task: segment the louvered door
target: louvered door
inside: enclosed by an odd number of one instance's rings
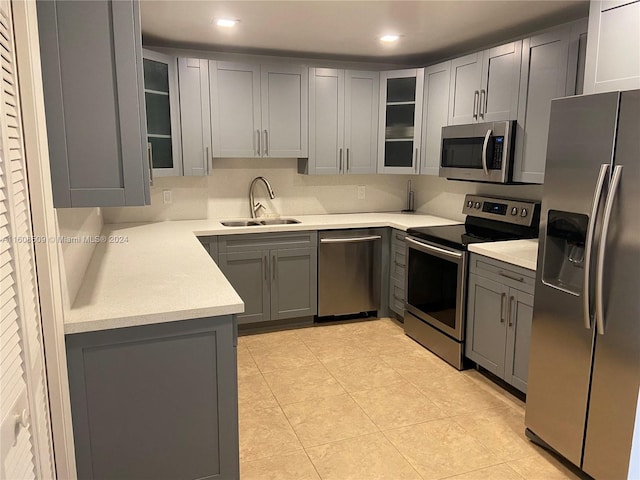
[[[48,402],[44,366],[40,311],[38,301],[33,242],[29,241],[33,236],[31,225],[27,177],[24,153],[14,49],[14,41],[10,2],[3,0],[0,4],[0,55],[1,59],[0,114],[0,307],[0,478],[7,479],[54,478]]]

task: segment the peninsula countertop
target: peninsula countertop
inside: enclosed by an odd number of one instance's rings
[[[403,230],[414,227],[456,224],[461,222],[429,215],[392,213],[363,213],[357,214],[292,215],[301,222],[296,224],[240,227],[224,227],[218,219],[112,224],[105,225],[72,307],[65,314],[65,333],[70,334],[206,317],[213,317],[244,312],[243,301],[199,242],[196,236],[355,228],[378,227],[390,227]]]

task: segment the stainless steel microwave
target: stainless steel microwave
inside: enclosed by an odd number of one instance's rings
[[[514,150],[515,126],[516,121],[501,121],[443,127],[442,132],[442,143],[439,176],[450,179],[496,183],[510,183],[512,179]]]

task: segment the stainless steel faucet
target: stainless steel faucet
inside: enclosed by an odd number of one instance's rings
[[[254,196],[254,188],[258,181],[262,181],[265,185],[268,191],[269,197],[274,200],[275,195],[270,184],[266,178],[262,176],[258,176],[251,181],[249,192],[249,198],[251,214],[251,218],[256,218],[256,213],[259,209],[265,207],[260,203],[255,203]]]

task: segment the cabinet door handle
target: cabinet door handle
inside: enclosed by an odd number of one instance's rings
[[[508,273],[501,270],[497,272],[499,275],[512,280],[520,282],[524,282],[524,277],[521,277],[508,274]]]
[[[277,256],[274,254],[273,253],[272,260],[272,277],[275,281],[276,278],[277,264]]]
[[[404,303],[404,298],[402,298],[398,296],[394,293],[393,296],[393,298],[399,301]]]
[[[500,316],[500,323],[504,323],[505,321],[504,315],[503,315],[505,304],[504,306],[505,297],[506,299],[506,294],[504,291],[501,295],[501,299]]]
[[[342,173],[343,159],[343,150],[341,147],[339,150],[339,173]]]
[[[400,263],[396,261],[394,261],[395,265],[402,268],[406,268],[406,263]]]
[[[268,135],[268,132],[265,128],[264,133],[265,140],[264,151],[264,155],[267,156],[269,155]]]
[[[263,264],[264,276],[264,280],[267,281],[268,279],[268,267],[267,262],[268,264],[268,258],[266,254],[263,257]]]
[[[261,156],[261,136],[259,128],[257,131],[256,129],[257,137],[257,156]]]
[[[515,299],[515,297],[514,296],[510,296],[509,300],[508,309],[508,326],[510,327],[514,325],[512,314],[512,304]]]
[[[347,148],[346,151],[346,171],[349,172],[350,170],[350,157],[349,148]]]
[[[147,145],[148,151],[149,175],[149,180],[150,186],[154,186],[153,169],[153,162],[152,145],[149,141]]]
[[[478,118],[478,108],[479,92],[477,89],[474,93],[474,99],[473,114],[473,118],[476,119]]]
[[[396,234],[395,236],[397,240],[404,242],[405,238],[405,237],[399,234]]]
[[[418,159],[419,157],[418,152],[419,152],[418,148],[415,149],[415,153],[414,170],[416,174],[418,171]]]
[[[483,88],[480,92],[479,113],[480,117],[484,119],[484,116],[486,112],[486,92]]]
[[[209,151],[209,147],[207,145],[205,148],[205,154],[206,170],[206,174],[209,175],[211,174],[212,166],[212,159],[210,159]]]

